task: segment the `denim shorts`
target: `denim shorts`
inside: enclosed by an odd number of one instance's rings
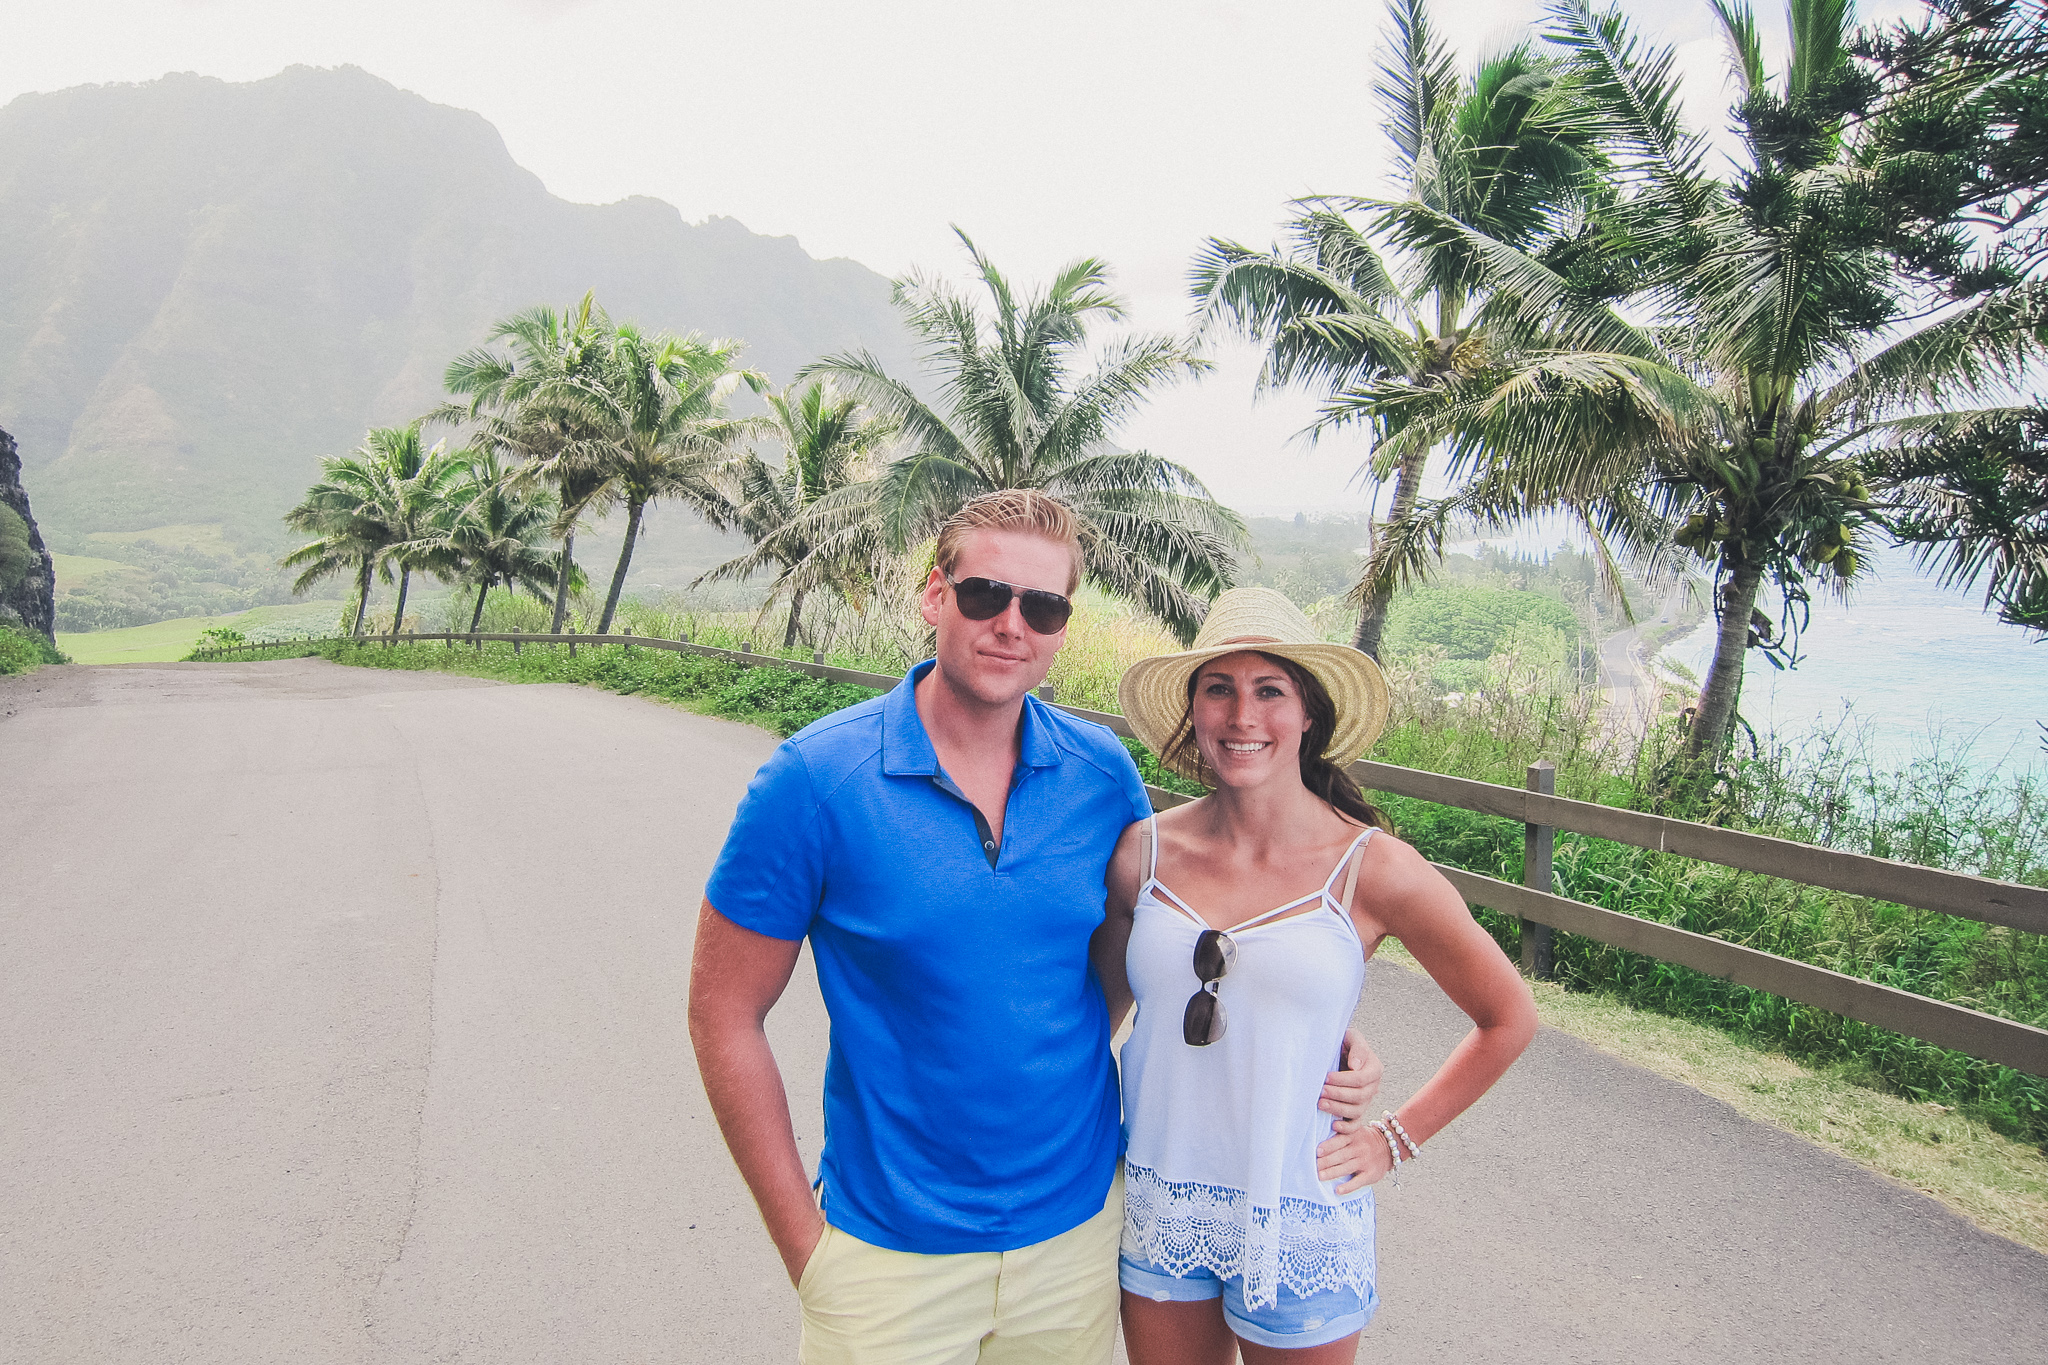
[[[1221,1298],[1226,1325],[1241,1339],[1271,1348],[1300,1349],[1327,1344],[1364,1329],[1377,1309],[1377,1294],[1370,1286],[1363,1297],[1347,1287],[1323,1291],[1305,1298],[1280,1285],[1275,1303],[1254,1310],[1245,1307],[1241,1276],[1219,1277],[1212,1271],[1198,1267],[1184,1277],[1173,1276],[1155,1263],[1123,1253],[1119,1261],[1119,1283],[1125,1291],[1161,1302],[1195,1302]]]

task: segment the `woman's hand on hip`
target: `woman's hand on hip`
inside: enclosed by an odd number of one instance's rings
[[[1333,1116],[1333,1135],[1317,1148],[1318,1180],[1348,1180],[1337,1192],[1344,1194],[1380,1179],[1390,1162],[1378,1131],[1367,1126],[1370,1107],[1380,1090],[1383,1068],[1379,1059],[1356,1028],[1346,1032],[1343,1048],[1344,1069],[1328,1073],[1318,1109]]]
[[[1392,1156],[1382,1132],[1361,1122],[1357,1131],[1334,1136],[1318,1148],[1318,1179],[1325,1181],[1338,1180],[1334,1193],[1346,1195],[1376,1183],[1387,1175],[1393,1166]]]
[[[1358,1029],[1347,1029],[1343,1045],[1345,1069],[1328,1072],[1318,1108],[1338,1120],[1338,1131],[1345,1132],[1363,1122],[1379,1090],[1383,1074],[1382,1063]]]

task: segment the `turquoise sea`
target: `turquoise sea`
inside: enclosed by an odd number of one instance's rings
[[[1857,727],[1878,764],[1896,766],[1939,747],[1946,754],[1967,747],[1970,768],[1982,772],[2048,767],[2040,722],[2048,720],[2048,642],[1981,609],[1981,593],[1944,589],[1901,549],[1887,548],[1869,557],[1872,579],[1858,587],[1848,602],[1827,598],[1814,601],[1797,668],[1779,673],[1752,653],[1745,678],[1741,711],[1755,729],[1793,742],[1822,728]],[[1665,655],[1703,676],[1712,653],[1712,623],[1666,647]]]

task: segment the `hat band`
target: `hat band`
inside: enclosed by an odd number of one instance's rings
[[[1214,643],[1203,648],[1215,648],[1234,645],[1277,644],[1290,643],[1277,637],[1267,636],[1236,636],[1214,642]]]

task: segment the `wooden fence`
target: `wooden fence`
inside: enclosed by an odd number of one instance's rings
[[[1362,760],[1349,770],[1362,787],[1520,822],[1525,830],[1524,884],[1518,885],[1443,864],[1435,864],[1470,903],[1517,916],[1522,922],[1523,968],[1536,976],[1550,975],[1552,934],[1560,930],[1685,967],[2038,1076],[2048,1076],[2048,1031],[1555,894],[1551,867],[1555,833],[1562,830],[2029,933],[2048,933],[2048,889],[1983,878],[1558,797],[1550,763],[1531,764],[1526,790]],[[367,637],[369,643],[436,642],[480,648],[485,641],[556,646],[609,645],[694,654],[795,670],[819,678],[887,690],[901,677],[828,666],[817,653],[810,662],[755,654],[749,644],[736,651],[624,633],[600,635],[513,634],[419,634]],[[1068,712],[1128,737],[1134,733],[1121,715],[1063,706]],[[226,647],[194,655],[205,660],[315,641],[289,641]],[[1192,798],[1149,787],[1155,808],[1166,809]]]

